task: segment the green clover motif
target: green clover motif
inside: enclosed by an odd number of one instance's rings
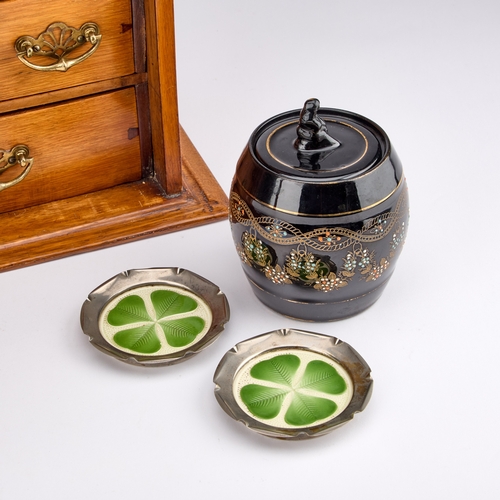
[[[188,314],[197,309],[198,303],[192,298],[170,290],[154,290],[148,296],[152,307],[149,311],[145,301],[141,296],[133,294],[123,298],[109,312],[106,319],[107,323],[113,327],[125,327],[114,334],[113,339],[116,344],[122,347],[141,354],[153,354],[161,349],[162,345],[159,336],[163,332],[168,345],[175,348],[184,347],[192,343],[205,327],[205,320],[198,316]]]
[[[293,354],[283,354],[257,363],[250,369],[250,375],[255,379],[267,382],[266,385],[256,384],[248,384],[243,386],[240,391],[241,399],[251,414],[262,419],[272,419],[283,413],[285,422],[291,426],[307,426],[331,416],[336,412],[338,405],[333,399],[323,396],[332,395],[340,395],[346,391],[347,385],[344,379],[333,366],[321,360],[310,360],[303,371],[298,371],[302,362],[300,358]]]

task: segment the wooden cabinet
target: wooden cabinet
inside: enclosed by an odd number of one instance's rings
[[[3,76],[0,80],[0,271],[180,229],[227,217],[227,198],[179,125],[176,94],[173,7],[171,0],[56,0],[48,4],[38,0],[0,0],[0,66]]]

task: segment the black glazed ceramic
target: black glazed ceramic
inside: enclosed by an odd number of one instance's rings
[[[391,276],[405,239],[409,213],[407,189],[401,164],[386,134],[378,125],[364,117],[347,111],[319,107],[318,99],[309,99],[303,109],[284,113],[267,120],[254,131],[238,163],[230,195],[230,218],[233,238],[247,277],[257,297],[265,304],[286,316],[311,321],[327,321],[345,318],[363,311],[378,299]]]

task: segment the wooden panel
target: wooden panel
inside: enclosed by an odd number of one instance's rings
[[[0,65],[4,77],[0,79],[0,101],[112,78],[134,73],[134,63],[132,19],[130,0],[55,0],[48,2],[44,0],[11,0],[0,2]],[[64,72],[42,72],[28,68],[18,59],[14,45],[17,38],[27,35],[35,38],[54,22],[63,22],[72,27],[79,28],[84,23],[91,21],[97,23],[101,29],[102,41],[96,52],[86,60]],[[70,54],[71,59],[78,55],[76,50]],[[79,51],[84,52],[87,48],[81,47]]]
[[[227,220],[227,198],[186,135],[181,131],[183,186],[182,194],[175,198],[165,197],[163,190],[154,179],[147,179],[97,192],[28,209],[0,214],[0,271],[5,271],[57,258],[191,227],[219,220]]]
[[[0,192],[0,212],[6,212],[104,189],[119,184],[141,179],[141,155],[138,132],[138,125],[134,88],[130,88],[28,111],[0,116],[0,149],[10,149],[17,144],[26,144],[30,149],[30,155],[35,161],[27,177],[21,183]],[[13,168],[1,175],[1,182],[8,181],[16,173]]]
[[[83,85],[32,96],[25,97],[6,101],[0,101],[0,115],[9,112],[55,103],[89,95],[96,94],[131,86],[143,84],[147,82],[147,73],[141,73]]]
[[[179,194],[182,188],[182,178],[179,139],[178,113],[175,60],[174,21],[173,4],[172,0],[144,0],[146,17],[147,51],[150,110],[153,146],[153,153],[155,160],[154,168],[158,180],[168,194]]]

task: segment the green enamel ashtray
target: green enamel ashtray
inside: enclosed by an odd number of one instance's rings
[[[270,332],[239,343],[222,358],[214,375],[215,395],[220,405],[232,418],[243,423],[249,428],[267,436],[285,439],[305,439],[323,435],[352,419],[355,413],[361,412],[367,405],[371,395],[373,382],[370,373],[370,368],[360,355],[348,344],[336,338],[315,333],[291,329],[284,329]]]
[[[112,278],[92,291],[82,306],[80,319],[83,332],[88,335],[91,343],[100,350],[120,360],[134,365],[151,366],[161,366],[180,362],[189,358],[215,341],[229,319],[229,307],[226,297],[217,286],[199,275],[184,269],[176,268],[153,268],[126,271]]]

